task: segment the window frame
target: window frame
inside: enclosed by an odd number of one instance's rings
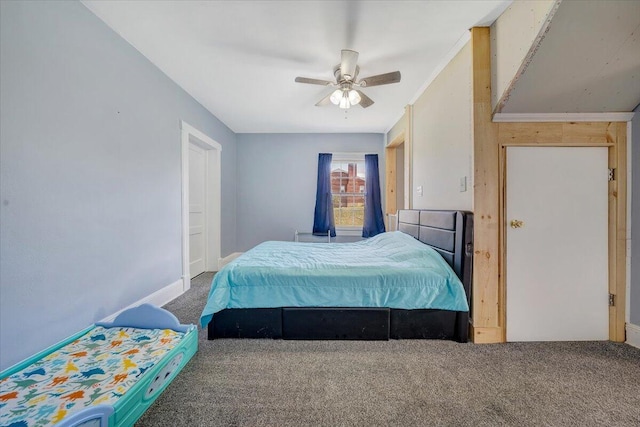
[[[333,172],[333,166],[334,162],[341,162],[360,163],[364,164],[365,160],[365,153],[361,152],[333,152],[331,161],[332,165],[331,169]],[[363,226],[350,226],[342,225],[338,226],[337,223],[335,227],[337,235],[355,236],[363,234],[362,233]],[[366,190],[366,183],[365,186],[365,191],[361,193],[356,191],[353,195],[361,195],[365,198]],[[343,194],[347,195],[351,195],[352,193],[343,192],[335,194],[341,195]],[[366,171],[365,173],[365,183],[366,181]],[[332,191],[332,198],[334,194]]]

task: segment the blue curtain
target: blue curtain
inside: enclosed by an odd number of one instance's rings
[[[385,232],[385,228],[381,203],[381,195],[379,175],[378,158],[378,154],[367,154],[365,157],[365,190],[364,223],[362,236],[366,238]]]
[[[320,153],[318,159],[318,169],[317,188],[313,230],[313,235],[327,235],[328,231],[332,237],[336,236],[333,207],[331,193],[331,169],[332,153]]]

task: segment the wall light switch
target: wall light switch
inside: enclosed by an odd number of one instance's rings
[[[418,186],[416,189],[417,195],[419,196],[423,196],[423,186]]]
[[[467,190],[467,177],[465,176],[460,178],[460,192],[466,192]]]

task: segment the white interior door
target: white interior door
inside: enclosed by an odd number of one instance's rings
[[[506,238],[506,279],[507,341],[539,341],[608,340],[608,149],[603,147],[508,147],[507,151],[506,212],[507,229]],[[522,221],[520,228],[512,228],[512,221]]]
[[[190,279],[205,271],[206,248],[206,172],[207,160],[205,150],[191,143],[189,146],[189,251]]]

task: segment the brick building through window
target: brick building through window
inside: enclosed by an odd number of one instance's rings
[[[333,161],[331,169],[331,186],[335,223],[337,227],[343,226],[350,227],[362,227],[364,216],[364,201],[365,185],[364,162],[360,161]]]

